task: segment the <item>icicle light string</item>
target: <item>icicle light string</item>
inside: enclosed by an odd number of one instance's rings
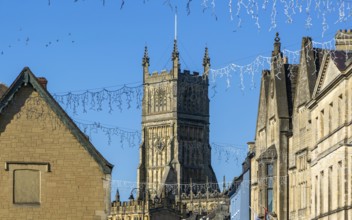
[[[107,137],[107,141],[110,146],[115,136],[120,140],[121,147],[124,147],[125,144],[130,147],[138,146],[141,142],[141,132],[137,130],[131,130],[122,128],[118,126],[106,125],[100,122],[93,122],[84,120],[76,119],[72,119],[78,128],[89,137],[91,137],[95,134],[101,133]],[[18,113],[17,118],[23,117],[24,116],[28,119],[34,119],[38,120],[43,127],[43,129],[49,128],[56,129],[63,126],[56,114],[47,108],[43,100],[40,96],[28,98],[26,103],[27,108],[22,112]],[[215,150],[214,152],[218,154],[218,157],[224,157],[229,162],[231,157],[230,153],[234,154],[236,161],[240,161],[241,159],[245,157],[245,153],[240,151],[240,149],[234,149],[233,146],[235,145],[230,145],[231,147],[215,143],[213,143]],[[200,154],[206,147],[205,143],[196,141],[180,141],[180,145],[184,147],[194,154]],[[156,147],[152,145],[148,147],[153,149]],[[21,104],[16,102],[15,100],[15,104]]]
[[[275,29],[277,26],[277,14],[283,14],[286,19],[286,23],[294,23],[294,16],[299,16],[299,14],[306,14],[305,25],[309,29],[313,24],[313,19],[312,15],[315,14],[316,19],[321,19],[322,31],[322,36],[327,31],[329,27],[327,19],[327,16],[333,14],[337,16],[335,23],[345,22],[352,17],[351,1],[338,0],[334,1],[330,0],[329,1],[323,0],[308,0],[304,1],[294,0],[265,0],[261,3],[255,0],[239,0],[234,4],[234,0],[228,0],[228,11],[231,22],[233,19],[233,4],[237,7],[236,11],[236,16],[238,20],[238,25],[240,26],[242,22],[242,17],[247,15],[253,20],[259,30],[261,28],[260,23],[260,14],[264,14],[268,11],[270,14],[270,26],[269,30]],[[208,4],[210,4],[212,9],[211,15],[217,20],[217,16],[215,12],[216,4],[216,0],[202,0],[200,4],[203,12],[208,8]],[[177,2],[178,1],[166,0],[162,3],[173,9]],[[185,8],[188,15],[191,13],[191,4],[192,0],[187,0]],[[120,8],[122,10],[127,1],[125,0],[120,0]],[[106,0],[101,0],[103,6],[105,6]],[[48,0],[48,5],[51,6],[51,0]],[[76,4],[79,0],[73,0]],[[143,4],[149,1],[143,0]],[[282,9],[282,13],[278,11]]]
[[[127,86],[125,85],[120,88],[112,90],[107,87],[97,90],[87,90],[80,93],[69,92],[52,95],[66,110],[72,110],[74,114],[78,114],[80,107],[83,113],[85,113],[89,110],[92,111],[101,111],[107,106],[109,113],[117,109],[121,111],[126,104],[128,109],[132,106],[132,102],[136,104],[137,109],[141,108],[143,96],[143,85],[133,86]],[[237,73],[240,79],[240,86],[243,91],[245,87],[244,75],[250,75],[253,82],[255,74],[261,72],[263,69],[275,68],[275,66],[271,67],[272,60],[279,57],[268,57],[259,55],[250,64],[242,65],[232,63],[220,69],[211,69],[210,73],[212,97],[216,94],[217,80],[223,78],[226,80],[227,87],[230,87],[233,75]],[[304,46],[303,50],[307,52],[312,51],[316,53],[330,53],[334,56],[335,50],[334,51],[335,39],[324,42],[320,42],[312,41],[312,43]],[[288,58],[293,63],[299,63],[300,57],[302,50],[298,50],[294,51],[285,49],[282,52],[283,56]],[[295,73],[292,67],[288,69],[288,75],[293,78]],[[347,40],[350,36],[344,33],[339,32],[342,38]],[[281,60],[276,67],[280,70],[285,63]],[[348,44],[345,51],[347,56]],[[203,89],[197,86],[196,90]],[[306,55],[307,59],[311,59],[311,57]],[[195,83],[186,81],[183,83]],[[159,85],[160,89],[165,85]],[[275,75],[280,78],[279,74]],[[314,59],[318,59],[316,55]],[[270,71],[275,71],[274,69]]]
[[[260,72],[265,69],[271,69],[271,71],[275,71],[271,65],[273,60],[280,60],[276,58],[281,57],[281,54],[273,57],[268,57],[260,55],[255,58],[251,63],[245,65],[241,65],[234,63],[228,64],[227,66],[217,69],[210,69],[210,78],[212,83],[215,83],[217,79],[221,78],[225,78],[227,87],[230,87],[230,83],[232,78],[234,74],[238,74],[240,81],[241,89],[245,89],[243,80],[245,75],[249,75],[253,78],[256,73]],[[305,45],[302,51],[313,51],[322,55],[325,53],[330,53],[330,55],[335,55],[335,44],[337,40],[333,39],[325,42],[320,42],[312,41],[312,45]],[[294,51],[286,49],[281,50],[283,57],[287,57],[290,62],[289,64],[298,64],[299,62],[302,49]],[[351,36],[347,34],[339,31],[340,36],[344,39],[347,44],[345,48],[345,54],[348,54],[348,48],[352,45],[349,45],[348,40]],[[280,70],[285,63],[279,62],[276,69]],[[288,70],[289,72],[289,76],[293,76],[292,68]],[[306,59],[311,59],[308,55]],[[276,76],[279,77],[279,75]]]
[[[141,85],[131,87],[125,85],[115,90],[108,90],[106,87],[98,91],[87,90],[87,91],[80,93],[75,93],[69,92],[65,94],[54,94],[53,97],[66,109],[72,110],[74,114],[78,114],[78,110],[81,106],[83,114],[89,110],[98,111],[102,111],[103,107],[107,105],[109,113],[117,109],[121,111],[125,103],[129,109],[134,101],[138,110],[141,108],[143,93],[142,94],[143,86]]]
[[[129,147],[131,147],[138,146],[141,141],[141,134],[140,132],[136,130],[128,131],[119,127],[115,126],[108,126],[103,124],[99,122],[95,122],[85,123],[77,120],[73,120],[76,124],[87,136],[92,137],[92,134],[101,132],[102,133],[106,136],[108,140],[108,144],[111,145],[113,136],[117,136],[120,140],[120,144],[123,149],[125,143],[127,143]]]
[[[261,186],[266,186],[269,181],[273,181],[281,185],[289,185],[288,179],[291,175],[295,176],[299,176],[303,177],[305,175],[303,171],[302,173],[297,174],[292,174],[280,176],[276,176],[270,177],[262,176],[260,177],[258,176],[250,180],[236,179],[235,177],[233,181],[223,182],[193,183],[180,183],[182,184],[172,183],[144,182],[137,183],[133,181],[123,180],[112,180],[111,184],[113,189],[119,189],[120,192],[125,190],[129,192],[134,188],[139,187],[144,188],[148,188],[159,189],[164,188],[170,191],[174,192],[178,192],[177,188],[184,189],[193,189],[193,191],[203,193],[207,191],[207,189],[212,189],[214,190],[219,188],[217,187],[225,185],[225,193],[235,188],[240,184],[243,184],[243,187],[250,187],[254,184]],[[290,184],[290,187],[301,188],[302,186],[298,184]],[[345,169],[343,166],[336,169]],[[308,185],[305,187],[310,188],[310,186]]]
[[[169,183],[147,182],[140,182],[138,183],[133,181],[119,180],[112,180],[111,182],[112,190],[114,191],[119,190],[119,192],[124,191],[131,192],[131,190],[135,188],[150,189],[166,189],[167,192],[174,192],[174,194],[178,192],[178,188],[182,192],[187,192],[187,194],[184,194],[183,197],[187,197],[187,195],[191,190],[195,193],[205,195],[207,191],[215,193],[209,196],[222,196],[241,184],[243,184],[243,187],[250,188],[252,184],[257,184],[263,186],[267,185],[269,181],[279,182],[280,185],[288,185],[288,179],[289,175],[283,175],[285,176],[262,177],[250,180],[246,180],[236,179],[230,182],[223,182],[193,183],[183,183],[179,184],[175,183],[173,184]],[[223,192],[219,192],[219,186],[225,186],[225,189],[223,189]]]
[[[215,154],[218,159],[223,161],[223,159],[226,159],[224,160],[226,163],[230,162],[234,162],[238,165],[241,164],[247,155],[248,150],[231,144],[225,144],[217,143],[213,142],[211,145],[213,150],[213,154]]]

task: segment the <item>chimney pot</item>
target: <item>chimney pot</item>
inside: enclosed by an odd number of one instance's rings
[[[48,82],[46,78],[44,77],[38,77],[38,80],[41,85],[44,89],[47,89],[47,84]]]

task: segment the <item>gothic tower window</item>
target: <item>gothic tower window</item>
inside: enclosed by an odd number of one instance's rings
[[[338,99],[338,107],[337,105],[338,111],[338,121],[337,119],[338,123],[338,125],[339,127],[342,123],[342,114],[341,109],[342,105],[341,107],[342,103],[342,94],[341,94]]]
[[[320,176],[320,214],[324,213],[324,171],[321,171]]]
[[[315,185],[314,189],[315,188],[314,198],[315,202],[314,200],[315,210],[315,216],[319,215],[318,214],[318,210],[317,212],[318,208],[317,210],[318,204],[318,174],[315,178]]]
[[[320,115],[320,138],[323,138],[324,136],[324,110],[321,110]]]
[[[342,172],[342,161],[339,161],[338,163],[337,172],[338,176],[337,174],[337,196],[338,196],[337,201],[338,203],[337,202],[338,207],[341,207],[342,201],[342,189],[341,185],[342,181],[341,182]]]
[[[303,114],[305,110],[305,106],[303,106],[298,109],[299,115],[299,129],[301,130],[305,128],[305,123]]]
[[[328,117],[329,115],[328,122],[328,130],[329,134],[331,133],[332,129],[332,121],[333,107],[333,103],[330,103],[329,106],[329,113]]]
[[[333,170],[332,166],[329,167],[328,180],[328,211],[332,210],[331,209],[332,191],[332,174]]]
[[[319,123],[319,119],[320,118],[316,117],[315,122],[315,141],[318,142],[318,135],[319,127],[318,129]]]

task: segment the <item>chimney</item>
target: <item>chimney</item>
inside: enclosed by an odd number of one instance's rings
[[[288,57],[286,56],[283,57],[283,62],[284,64],[288,64]]]
[[[6,92],[7,88],[7,86],[5,84],[1,83],[0,84],[0,99],[5,92]]]
[[[255,151],[255,142],[249,142],[247,143],[248,147],[248,152],[251,153]]]
[[[346,29],[344,30],[340,30],[336,33],[335,38],[335,44],[336,50],[352,51],[352,31],[351,29],[347,30]]]
[[[38,80],[41,85],[44,89],[47,89],[47,84],[48,82],[46,78],[44,77],[38,77]]]

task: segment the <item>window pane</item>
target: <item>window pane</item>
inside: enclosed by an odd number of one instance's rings
[[[268,196],[267,201],[267,207],[269,212],[272,212],[273,210],[273,191],[272,189],[268,189],[267,192],[267,198]]]
[[[272,188],[271,189],[273,188],[273,178],[272,177],[268,177],[268,188]]]
[[[273,176],[273,165],[272,164],[268,164],[267,167],[267,176]]]

